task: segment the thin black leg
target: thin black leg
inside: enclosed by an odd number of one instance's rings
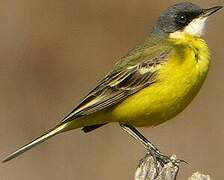
[[[176,163],[178,163],[184,160],[174,160],[169,156],[163,155],[149,140],[140,133],[137,129],[132,126],[120,123],[121,128],[130,135],[144,146],[154,158],[157,161],[163,166],[169,162]]]
[[[160,151],[145,137],[134,127],[129,125],[121,124],[120,123],[121,128],[135,139],[140,143],[148,150],[153,150],[157,153],[160,153]]]

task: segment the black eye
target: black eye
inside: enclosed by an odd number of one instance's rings
[[[177,22],[183,25],[187,23],[188,19],[187,15],[182,14],[177,17]]]

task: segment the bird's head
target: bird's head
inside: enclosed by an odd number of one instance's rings
[[[221,6],[216,6],[211,8],[205,9],[204,9],[197,5],[187,2],[183,2],[185,3],[179,3],[172,6],[168,7],[158,19],[156,24],[153,29],[153,34],[166,35],[167,35],[173,38],[177,38],[181,36],[182,33],[186,33],[195,36],[199,36],[199,37],[203,34],[206,21],[209,16],[217,11],[223,7]]]

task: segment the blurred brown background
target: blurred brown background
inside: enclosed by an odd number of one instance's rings
[[[169,5],[176,1],[124,0],[40,0],[20,0],[15,1],[1,0],[0,5],[0,151],[1,158],[16,148],[54,125],[76,106],[81,99],[112,66],[114,62],[148,34],[157,16]],[[84,134],[80,130],[72,131],[56,137],[26,153],[13,161],[6,164],[0,164],[0,180],[6,180],[91,180],[128,180],[133,179],[133,175],[139,159],[145,154],[144,149],[122,131],[117,124],[110,124],[90,134]],[[224,142],[223,143],[224,133],[223,109],[224,101],[224,53],[223,46],[224,38],[223,34],[224,30],[224,10],[211,17],[207,31],[206,38],[212,51],[212,67],[207,80],[200,93],[190,106],[183,113],[173,120],[156,128],[148,129],[142,129],[143,133],[157,145],[166,154],[175,153],[178,157],[188,161],[189,165],[182,164],[179,179],[185,179],[197,170],[211,175],[214,180],[224,180],[223,166]],[[224,4],[223,0],[210,1],[193,1],[205,7]]]

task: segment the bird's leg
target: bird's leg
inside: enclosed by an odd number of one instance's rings
[[[172,160],[170,157],[170,156],[163,155],[149,140],[145,137],[134,127],[129,125],[123,124],[120,123],[121,128],[130,135],[144,146],[150,154],[155,160],[155,162],[158,162],[163,166],[169,162],[176,163],[179,163],[179,161],[177,162],[177,160]]]
[[[129,125],[121,124],[120,123],[121,128],[135,139],[140,143],[148,150],[154,150],[155,152],[160,153],[160,151],[145,137],[134,127]]]

